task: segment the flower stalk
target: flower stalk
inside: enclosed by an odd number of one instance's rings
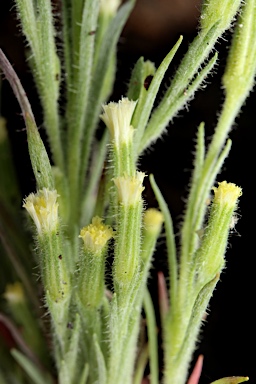
[[[118,204],[118,225],[116,231],[115,259],[114,264],[114,279],[115,291],[117,292],[125,290],[129,290],[130,285],[138,275],[140,268],[140,252],[142,208],[143,206],[141,194],[144,188],[142,185],[145,174],[138,171],[136,177],[130,177],[126,176],[113,179],[117,189],[119,203]]]
[[[71,287],[70,274],[68,270],[68,262],[66,253],[64,251],[64,245],[58,213],[57,191],[45,189],[39,191],[35,194],[30,194],[24,201],[23,207],[26,209],[33,221],[35,230],[35,238],[38,245],[38,256],[42,280],[46,294],[45,298],[46,304],[50,311],[56,344],[56,352],[58,364],[64,358],[68,345],[68,336],[66,332],[66,325],[68,324],[70,299],[71,297]]]
[[[191,352],[194,349],[201,321],[209,301],[225,263],[224,257],[230,228],[231,219],[237,207],[238,198],[241,196],[242,192],[240,188],[234,184],[223,181],[217,187],[213,187],[214,195],[213,201],[210,208],[209,219],[207,224],[199,247],[194,256],[193,269],[189,271],[188,283],[180,278],[178,282],[178,298],[170,308],[163,321],[165,337],[165,383],[169,383],[174,382],[178,384],[184,383],[186,378],[188,366],[191,356]],[[187,290],[186,296],[180,295],[183,290],[182,286],[186,283]]]

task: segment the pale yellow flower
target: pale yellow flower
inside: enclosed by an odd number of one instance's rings
[[[90,251],[96,253],[102,250],[106,245],[109,239],[113,237],[114,233],[111,227],[102,223],[102,219],[97,216],[92,219],[92,223],[89,225],[82,228],[79,237],[83,239],[84,243],[85,249]]]
[[[242,189],[234,184],[232,183],[228,183],[225,181],[218,183],[218,187],[214,187],[212,188],[214,192],[215,196],[214,197],[214,203],[225,204],[229,205],[231,207],[235,206],[239,197],[242,195]]]
[[[49,232],[57,228],[58,220],[58,206],[57,199],[58,195],[56,190],[49,190],[46,187],[36,193],[37,194],[31,193],[24,201],[23,207],[26,209],[33,220],[36,226],[38,233],[41,234],[44,232]]]
[[[115,144],[115,145],[119,146],[124,143],[129,143],[132,139],[134,129],[131,125],[131,120],[136,106],[136,102],[128,99],[129,98],[123,98],[117,103],[113,102],[103,105],[103,109],[104,113],[100,116],[106,125],[110,132],[110,134]]]
[[[136,176],[132,177],[133,176],[126,176],[118,177],[114,179],[114,182],[117,188],[119,201],[123,204],[126,205],[132,205],[137,203],[141,200],[141,196],[142,192],[144,189],[143,185],[143,181],[145,176],[145,173],[136,171],[137,172]]]
[[[163,214],[158,210],[154,208],[150,208],[146,210],[144,216],[144,226],[146,230],[152,233],[156,233],[160,230],[164,220]]]

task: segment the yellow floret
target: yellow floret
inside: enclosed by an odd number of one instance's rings
[[[53,231],[56,227],[58,222],[58,205],[57,201],[58,195],[56,190],[49,190],[46,188],[41,189],[36,194],[32,193],[27,197],[24,201],[23,207],[26,209],[33,220],[37,228],[38,233]]]
[[[102,219],[97,216],[92,219],[92,224],[88,225],[81,229],[80,235],[79,237],[83,239],[85,248],[93,252],[97,252],[102,250],[105,246],[110,238],[112,238],[114,233],[111,227],[102,223]]]
[[[161,212],[154,208],[149,208],[151,209],[147,209],[144,216],[144,226],[147,231],[154,232],[159,232],[160,229],[164,220],[163,215]]]
[[[236,205],[238,199],[242,194],[242,189],[239,187],[232,183],[228,183],[225,181],[218,183],[218,187],[213,187],[214,194],[215,194],[214,198],[214,202],[216,203],[223,204],[227,204],[231,206],[231,207],[235,205]]]

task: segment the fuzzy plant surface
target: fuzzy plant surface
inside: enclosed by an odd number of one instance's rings
[[[230,181],[215,182],[231,149],[230,129],[254,84],[256,68],[256,0],[206,0],[202,3],[198,32],[173,75],[160,102],[156,101],[164,76],[182,42],[182,35],[157,68],[152,62],[141,58],[135,63],[125,95],[117,102],[111,101],[116,69],[117,42],[136,0],[59,0],[58,4],[49,0],[15,0],[15,6],[27,47],[27,57],[39,97],[47,143],[42,140],[31,106],[19,78],[1,49],[0,66],[18,101],[26,126],[28,149],[36,184],[30,195],[21,197],[16,176],[4,117],[0,117],[0,171],[1,292],[4,298],[0,320],[14,341],[11,348],[0,345],[0,383],[63,384],[159,384],[198,384],[203,362],[201,356],[188,380],[188,373],[204,315],[225,263],[226,248],[242,189]],[[216,42],[232,25],[233,35],[222,83],[225,95],[214,133],[207,147],[205,143],[204,122],[198,126],[191,182],[179,237],[175,235],[169,209],[153,176],[145,174],[138,161],[149,147],[166,132],[169,124],[205,84],[217,62]],[[159,343],[156,313],[147,285],[157,240],[162,232],[166,241],[168,273],[168,285],[161,271],[158,277],[161,339]],[[143,193],[148,176],[160,209],[148,207]],[[247,381],[247,376],[219,379],[211,384],[236,384]],[[99,120],[106,128],[98,134]],[[161,347],[164,361],[158,360]],[[38,279],[33,278],[35,267]],[[145,80],[150,78],[150,84],[145,85]]]

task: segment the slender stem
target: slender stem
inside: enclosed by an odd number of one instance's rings
[[[172,306],[176,302],[178,277],[178,268],[176,252],[175,238],[174,236],[172,219],[170,214],[166,203],[161,193],[154,180],[153,175],[150,175],[150,181],[155,194],[159,204],[161,210],[164,216],[165,225],[167,242],[168,254],[168,259],[170,279],[170,300]]]
[[[147,330],[149,342],[149,353],[150,375],[150,380],[151,384],[158,384],[159,369],[158,362],[158,349],[157,328],[155,314],[153,303],[148,290],[146,290],[144,297],[144,306],[146,315],[147,323]]]

